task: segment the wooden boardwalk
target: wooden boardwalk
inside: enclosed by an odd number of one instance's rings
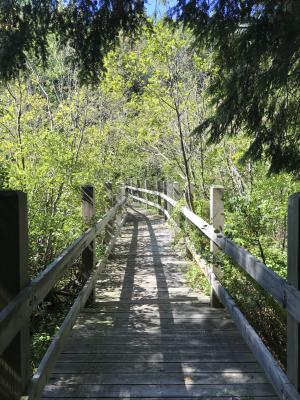
[[[224,310],[209,308],[207,296],[191,291],[185,282],[184,272],[189,264],[173,249],[171,233],[162,219],[137,208],[129,208],[127,221],[117,242],[114,253],[101,276],[96,288],[97,296],[95,305],[81,313],[63,350],[43,394],[43,399],[118,399],[222,399],[227,400],[250,399],[273,400],[277,399],[267,379],[232,322]]]

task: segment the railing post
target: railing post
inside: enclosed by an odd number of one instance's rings
[[[126,184],[122,184],[120,191],[120,197],[123,201],[124,197],[125,199],[127,195],[126,188]]]
[[[145,179],[144,183],[144,187],[147,191],[148,187],[148,183],[147,179]],[[146,192],[145,195],[145,200],[149,200],[148,194]],[[148,207],[148,206],[149,205],[145,204],[147,210]]]
[[[137,179],[136,183],[136,187],[139,188],[143,187],[142,186],[141,184],[141,180],[139,179]],[[136,191],[135,195],[138,197],[143,198],[143,194],[141,192],[137,191]]]
[[[157,192],[161,192],[163,191],[162,186],[162,182],[159,180],[157,180],[156,183],[156,188]],[[159,206],[162,206],[162,200],[160,196],[158,194],[157,199],[157,201]],[[163,215],[163,213],[160,209],[158,214]]]
[[[107,191],[108,195],[109,203],[108,209],[111,208],[114,204],[114,199],[112,187],[112,183],[108,181],[105,182],[105,187]]]
[[[86,185],[82,187],[82,214],[84,222],[88,224],[92,221],[95,216],[95,208],[94,191],[94,187],[90,185]],[[82,252],[82,256],[81,273],[85,282],[89,278],[94,268],[96,263],[95,250],[95,241],[92,241],[88,247]],[[89,299],[89,302],[95,300],[95,292],[93,291]]]
[[[295,193],[289,197],[288,204],[288,282],[299,290],[300,288],[300,193]],[[299,323],[288,313],[287,320],[287,372],[290,382],[295,386],[298,391],[300,390],[300,334]]]
[[[224,188],[221,186],[211,186],[210,191],[210,222],[218,232],[223,232],[224,228],[224,207],[223,198]],[[222,307],[222,306],[216,294],[211,287],[210,302],[212,307]],[[219,252],[218,248],[213,241],[210,241],[210,250],[212,254]],[[216,267],[214,265],[214,260],[211,268],[216,271]]]
[[[173,190],[171,198],[172,197],[176,202],[179,198],[179,186],[178,182],[173,182]]]
[[[167,195],[168,191],[167,186],[168,188],[168,184],[167,181],[163,181],[163,193]],[[163,200],[163,206],[164,210],[168,210],[168,204],[166,200]],[[167,220],[167,218],[165,215],[165,220]]]
[[[0,190],[0,237],[1,259],[2,267],[0,270],[0,311],[29,283],[28,262],[28,232],[27,209],[27,199],[26,194],[20,191],[4,190]],[[10,344],[1,355],[0,360],[0,398],[4,400],[11,400],[18,399],[24,392],[31,378],[29,320],[26,319],[21,330],[12,340]]]
[[[174,193],[174,189],[173,184],[172,182],[167,182],[167,193],[166,193],[169,197],[173,198]],[[173,208],[170,203],[167,202],[167,210],[169,214],[170,215],[171,215],[172,209]]]

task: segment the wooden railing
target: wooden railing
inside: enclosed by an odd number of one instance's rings
[[[27,215],[27,202],[25,193],[19,191],[1,190],[0,195],[0,243],[1,249],[0,292],[0,400],[31,399],[39,399],[40,395],[64,341],[71,329],[79,312],[85,305],[88,299],[92,296],[96,281],[113,247],[120,228],[124,223],[126,215],[121,218],[120,214],[126,202],[126,198],[123,193],[114,206],[98,221],[78,238],[46,267],[40,274],[30,281],[28,271],[28,238]],[[72,264],[79,256],[83,257],[80,268],[85,283],[77,297],[39,365],[32,378],[30,363],[30,347],[29,324],[30,316]],[[110,233],[111,238],[107,244],[104,255],[96,266],[95,257],[95,239],[99,234],[108,230],[118,215],[114,234]],[[91,221],[95,213],[94,208],[94,191],[92,186],[83,186],[82,191],[82,203],[83,217],[86,222]]]
[[[300,293],[299,289],[300,273],[299,231],[300,219],[300,192],[293,195],[289,198],[288,221],[288,276],[289,282],[283,279],[246,250],[235,243],[223,234],[224,212],[222,199],[223,187],[211,187],[210,209],[211,224],[208,223],[185,206],[177,208],[177,212],[209,239],[211,244],[210,249],[214,252],[218,249],[227,255],[245,271],[287,311],[288,315],[287,375],[285,374],[253,328],[239,309],[231,297],[216,277],[213,266],[207,263],[196,250],[192,243],[187,238],[186,245],[195,260],[202,269],[212,287],[212,303],[214,303],[213,297],[216,296],[226,308],[252,351],[265,372],[277,393],[281,399],[300,399],[299,390],[300,368],[299,364],[300,360],[300,333],[299,329],[300,315]],[[154,207],[162,212],[167,219],[171,219],[174,225],[175,221],[171,217],[171,210],[177,206],[177,201],[170,197],[174,190],[172,185],[158,182],[156,187],[162,189],[161,191],[127,185],[126,189],[131,198],[148,206]]]

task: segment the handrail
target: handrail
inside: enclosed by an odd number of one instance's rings
[[[279,276],[249,252],[221,233],[217,232],[213,226],[209,224],[186,207],[184,206],[179,210],[184,217],[201,231],[205,236],[211,240],[227,255],[246,272],[262,287],[269,293],[300,323],[300,291]],[[125,186],[130,190],[146,193],[160,197],[176,208],[177,202],[165,194],[160,192],[146,189],[138,188],[131,186]],[[150,204],[148,200],[142,199],[143,202]],[[135,196],[136,199],[141,200],[141,199]]]
[[[103,218],[98,221],[95,226],[90,228],[78,238],[66,249],[57,257],[36,277],[25,287],[18,294],[0,313],[0,355],[5,350],[11,341],[20,330],[25,322],[32,313],[35,308],[42,302],[54,285],[61,277],[72,263],[106,226],[114,217],[119,209],[124,205],[127,199],[123,198],[105,214]]]
[[[192,255],[196,263],[200,266],[218,297],[226,308],[237,327],[240,331],[245,341],[256,357],[273,386],[280,399],[300,400],[300,395],[285,373],[280,367],[261,339],[247,320],[227,291],[218,280],[213,270],[212,266],[207,264],[196,251],[195,248],[189,240],[185,238],[187,248]],[[293,317],[299,321],[299,312],[295,306],[300,304],[300,292],[286,282],[248,252],[220,233],[216,232],[215,228],[207,223],[186,207],[181,207],[179,211],[190,222],[204,233],[206,237],[213,241],[223,252],[227,254],[263,287],[277,299],[287,310]],[[140,198],[129,192],[132,191],[151,194],[162,198],[176,208],[177,202],[165,194],[160,192],[130,186],[126,186],[126,190],[132,198],[162,210],[168,218],[169,213],[160,206],[148,200]],[[171,220],[178,230],[179,228],[171,217]],[[268,278],[270,282],[267,283]]]

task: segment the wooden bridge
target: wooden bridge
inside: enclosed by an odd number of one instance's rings
[[[1,268],[0,359],[0,399],[81,399],[183,399],[247,400],[300,399],[298,382],[300,295],[297,284],[298,254],[299,194],[291,196],[289,206],[289,234],[294,239],[289,241],[289,284],[248,253],[223,235],[222,188],[214,187],[211,191],[211,226],[184,206],[179,208],[179,214],[200,230],[211,242],[211,251],[224,251],[282,305],[288,311],[288,376],[281,369],[214,274],[214,268],[206,263],[187,239],[185,244],[190,253],[206,275],[212,286],[211,298],[190,289],[184,278],[189,262],[173,244],[173,232],[178,228],[171,216],[176,203],[168,187],[163,191],[127,186],[126,190],[106,215],[80,237],[29,284],[26,275],[26,198],[22,192],[4,191],[0,194],[1,242],[5,265],[11,265],[9,269]],[[30,375],[28,324],[30,315],[76,258],[82,254],[81,270],[86,282],[47,351],[34,375]],[[83,191],[83,214],[89,220],[94,214],[93,187],[85,187]],[[95,238],[105,230],[108,239],[105,254],[95,267]],[[226,308],[210,307],[217,304],[216,297]],[[161,214],[150,212],[149,207],[157,209]],[[164,220],[169,218],[172,229]]]

